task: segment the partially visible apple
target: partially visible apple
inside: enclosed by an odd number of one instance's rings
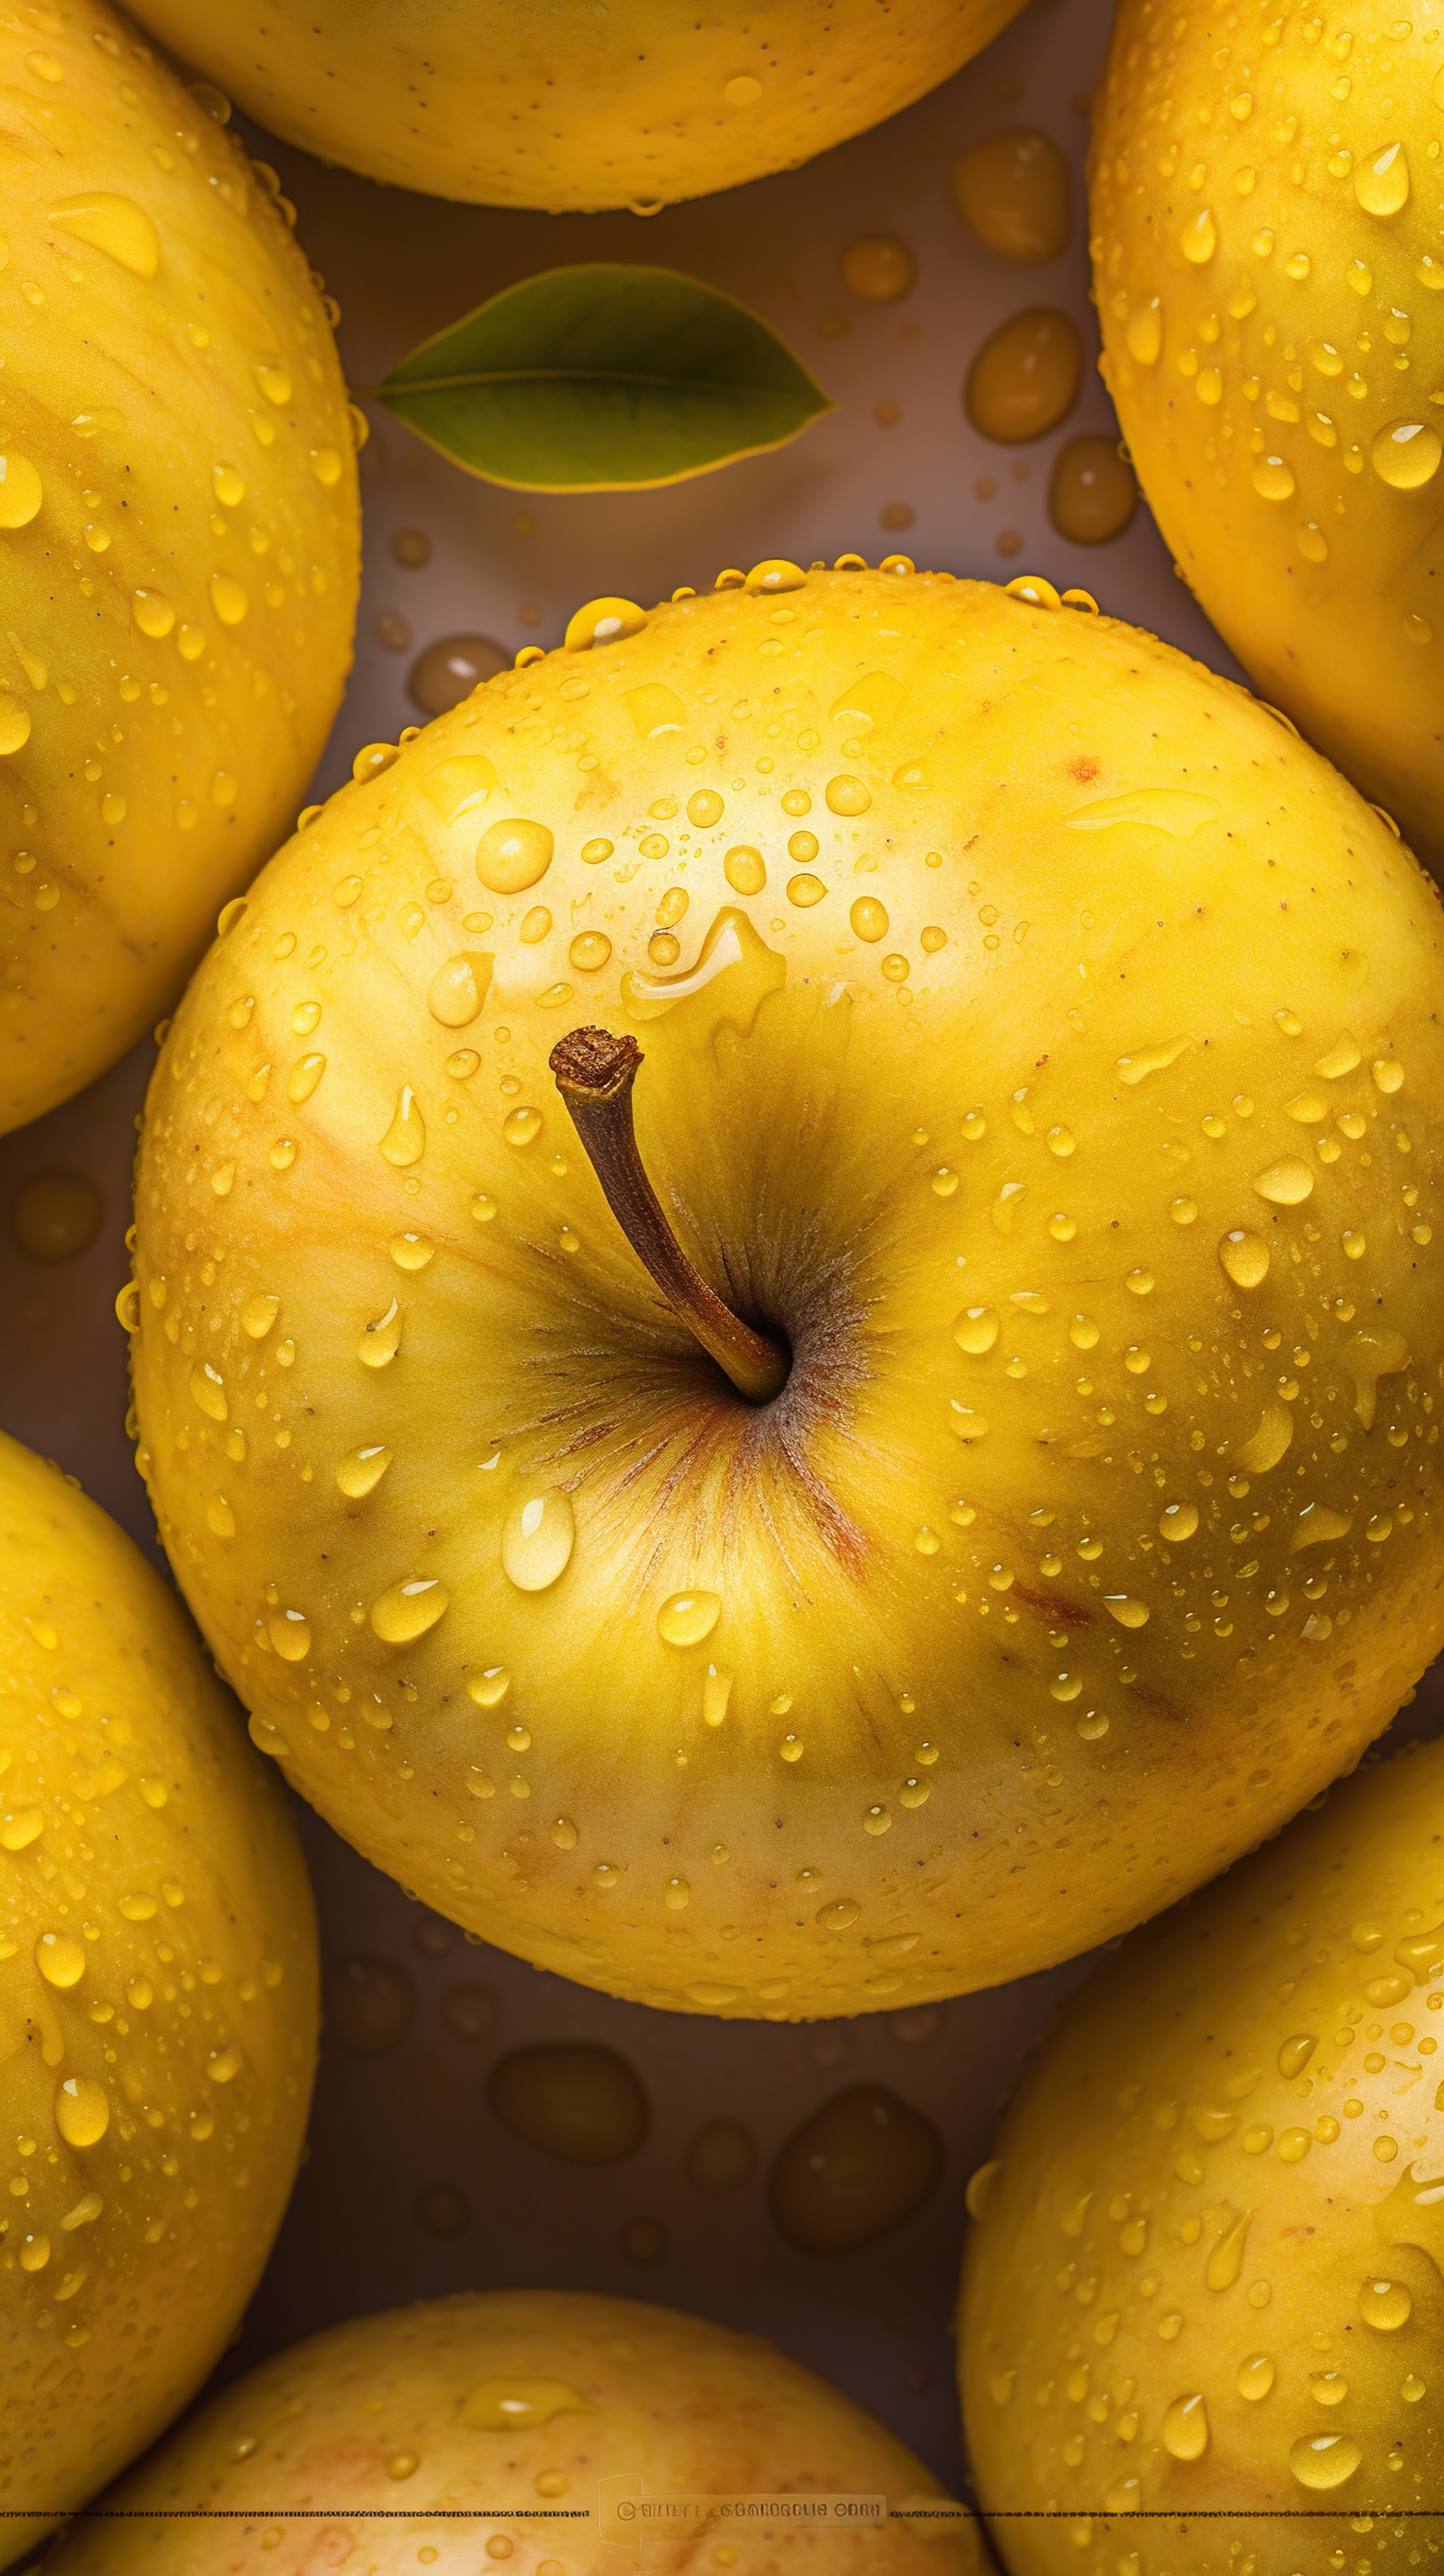
[[[1366,0],[1332,19],[1249,0],[1173,13],[1145,0],[1121,0],[1096,113],[1090,175],[1092,246],[1106,379],[1142,487],[1184,577],[1257,684],[1371,797],[1379,797],[1430,863],[1444,867],[1444,414],[1444,174],[1440,165],[1441,25],[1432,9],[1404,15],[1387,0]]]
[[[1368,2557],[1384,2576],[1430,2561],[1444,2540],[1444,2100],[1439,2051],[1444,2029],[1444,1746],[1433,1743],[1366,1772],[1183,1910],[1137,1933],[1070,2005],[1004,2119],[993,2158],[973,2178],[958,2357],[971,2457],[997,2545],[1014,2576],[1115,2576],[1131,2553],[1178,2576],[1211,2576],[1247,2549],[1260,2569],[1321,2576]]]
[[[309,1888],[284,1802],[247,1744],[172,1592],[115,1525],[53,1468],[0,1434],[0,1856],[0,2068],[8,2188],[0,2210],[0,2565],[8,2565],[143,2450],[187,2402],[224,2348],[259,2275],[290,2191],[307,2119],[317,2028],[316,1940]]]
[[[1444,964],[1436,893],[1356,793],[1247,695],[1129,628],[1030,595],[848,560],[832,573],[774,563],[652,612],[592,602],[563,649],[494,681],[341,794],[269,866],[192,983],[153,1079],[139,1161],[133,1366],[145,1473],[177,1575],[264,1748],[354,1845],[485,1938],[585,1982],[671,2008],[786,2018],[922,2000],[1017,1975],[1125,1928],[1215,1872],[1355,1760],[1444,1640],[1437,1447],[1444,1296],[1436,1245],[1444,1091]],[[653,1285],[599,1186],[548,1064],[558,1038],[590,1023],[640,1044],[636,1135],[662,1208],[627,1220],[685,1248],[710,1282],[720,1368]]]
[[[633,2301],[555,2291],[500,2291],[425,2302],[340,2325],[263,2364],[204,2405],[105,2501],[117,2518],[75,2528],[46,2559],[47,2576],[312,2576],[341,2565],[381,2576],[411,2576],[419,2561],[440,2576],[472,2576],[505,2560],[510,2576],[689,2576],[703,2564],[771,2576],[981,2576],[985,2562],[972,2518],[945,2514],[945,2494],[919,2460],[861,2408],[761,2339]],[[823,2527],[805,2527],[807,2499],[830,2503]]]
[[[358,577],[359,518],[352,427],[326,312],[270,170],[256,166],[104,0],[63,0],[63,6],[0,12],[4,356],[0,425],[0,1133],[44,1113],[104,1071],[170,1006],[226,897],[245,884],[291,822],[333,720],[348,668]]]
[[[136,17],[220,83],[272,132],[375,179],[452,198],[557,211],[635,206],[643,212],[791,167],[892,115],[959,69],[1015,15],[1021,0],[891,0],[883,42],[874,0],[768,0],[765,20],[744,0],[721,0],[691,16],[667,0],[465,0],[270,0],[139,0]]]

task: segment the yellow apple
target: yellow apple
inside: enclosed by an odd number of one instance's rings
[[[210,75],[273,132],[343,165],[392,184],[483,203],[568,211],[685,200],[793,166],[894,114],[959,69],[1013,17],[1022,0],[899,0],[882,27],[874,0],[831,0],[821,17],[814,0],[771,0],[764,18],[738,0],[690,17],[668,0],[546,0],[410,0],[402,12],[389,0],[143,0],[134,15],[182,55]]]
[[[309,1888],[283,1802],[251,1752],[172,1592],[123,1534],[57,1470],[0,1434],[0,1637],[6,1677],[0,1709],[0,2041],[8,2184],[0,2226],[0,2563],[7,2565],[153,2441],[209,2373],[255,2285],[291,2188],[310,2099],[317,2013],[315,1935]]]
[[[358,503],[346,398],[320,292],[287,228],[294,211],[120,17],[95,0],[0,15],[0,139],[4,366],[0,433],[0,1132],[38,1116],[79,1089],[128,1049],[175,996],[225,898],[248,879],[288,825],[330,728],[347,672],[358,575]]]
[[[46,2559],[48,2576],[209,2576],[222,2559],[228,2576],[304,2576],[353,2561],[372,2576],[410,2576],[420,2559],[440,2576],[468,2576],[503,2559],[521,2576],[610,2576],[631,2566],[654,2576],[737,2562],[751,2575],[981,2576],[985,2561],[971,2520],[936,2519],[944,2492],[906,2447],[846,2397],[762,2340],[648,2304],[560,2291],[497,2291],[428,2302],[340,2325],[264,2364],[205,2405],[105,2501],[125,2515],[195,2513],[196,2519],[81,2523]],[[762,2520],[759,2501],[833,2499],[828,2527],[798,2530],[783,2509]]]
[[[1320,2576],[1364,2556],[1390,2576],[1444,2541],[1444,2121],[1438,2052],[1444,2003],[1444,1746],[1434,1744],[1371,1770],[1185,1909],[1138,1933],[1077,1998],[1024,2084],[968,2197],[976,2218],[964,2269],[960,2370],[970,2450],[981,2498],[1012,2576],[1113,2576],[1120,2567],[1204,2576],[1252,2551],[1260,2568]]]
[[[1444,486],[1444,186],[1438,154],[1444,74],[1438,21],[1368,0],[1341,20],[1282,14],[1258,0],[1174,15],[1145,0],[1121,0],[1095,123],[1090,182],[1094,261],[1106,380],[1147,498],[1187,582],[1256,682],[1437,863],[1444,861],[1444,558],[1440,504]]]
[[[1435,890],[1356,793],[1247,695],[1133,630],[1055,601],[848,559],[834,572],[771,563],[654,611],[590,602],[564,648],[493,680],[397,752],[382,746],[264,873],[193,981],[152,1081],[139,1163],[133,1361],[144,1471],[177,1576],[263,1747],[346,1838],[434,1906],[499,1945],[595,1986],[676,2009],[784,2018],[925,2000],[1020,1974],[1126,1928],[1218,1870],[1356,1759],[1444,1640],[1435,1449],[1444,1298],[1436,1249],[1444,1090],[1444,968]],[[548,1071],[551,1049],[580,1023],[641,1045],[634,1100],[642,1163],[721,1317],[787,1379],[775,1401],[744,1397],[647,1277]]]

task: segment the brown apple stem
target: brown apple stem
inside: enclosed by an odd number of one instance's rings
[[[780,1393],[789,1373],[789,1356],[778,1344],[753,1330],[717,1296],[679,1246],[641,1161],[633,1128],[632,1085],[643,1058],[635,1039],[590,1026],[573,1029],[556,1044],[548,1062],[611,1209],[635,1252],[676,1313],[744,1396],[759,1405]]]

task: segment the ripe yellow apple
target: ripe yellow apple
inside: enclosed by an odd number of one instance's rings
[[[1435,1466],[1444,1303],[1437,1251],[1444,1017],[1439,901],[1414,862],[1343,781],[1248,696],[1140,633],[1069,607],[851,558],[831,573],[775,563],[654,611],[591,602],[563,648],[491,683],[341,792],[270,865],[192,983],[153,1079],[138,1169],[134,1371],[144,1471],[176,1573],[264,1748],[348,1840],[447,1915],[553,1970],[668,2008],[784,2018],[919,2001],[1017,1975],[1130,1926],[1234,1858],[1357,1758],[1444,1640]],[[720,1315],[787,1378],[775,1401],[744,1398],[646,1276],[548,1070],[551,1049],[580,1023],[641,1045],[633,1096],[642,1163]]]
[[[222,2513],[226,2576],[295,2576],[354,2562],[371,2576],[410,2576],[419,2559],[452,2576],[506,2559],[531,2576],[597,2576],[633,2564],[649,2576],[678,2576],[707,2562],[772,2576],[801,2567],[820,2576],[982,2576],[983,2556],[972,2521],[926,2520],[945,2500],[937,2482],[905,2446],[845,2396],[764,2342],[680,2313],[632,2301],[556,2291],[497,2291],[428,2302],[342,2324],[264,2364],[211,2400],[105,2501],[121,2511]],[[199,2519],[78,2524],[46,2561],[48,2576],[201,2576],[217,2566],[216,2526]],[[764,2522],[756,2512],[706,2523],[706,2499],[835,2498],[828,2527],[799,2530],[780,2513]],[[886,2499],[894,2513],[849,2524],[865,2498]],[[646,2498],[670,2498],[666,2517],[645,2515]]]
[[[958,70],[1014,16],[1022,0],[899,0],[881,31],[874,0],[832,0],[821,17],[813,0],[771,0],[764,20],[738,0],[690,17],[666,0],[547,0],[411,0],[403,12],[390,0],[142,0],[134,15],[212,77],[272,131],[333,161],[390,183],[462,200],[563,211],[670,203],[741,183],[802,162],[897,112]]]
[[[1189,1906],[1138,1933],[1072,2004],[1004,2120],[993,2161],[969,2185],[976,2219],[965,2263],[960,2368],[970,2451],[981,2497],[1012,2576],[1106,2576],[1143,2566],[1202,2576],[1250,2550],[1261,2568],[1313,2576],[1357,2562],[1369,2516],[1381,2517],[1362,2552],[1389,2576],[1444,2540],[1444,2181],[1439,2043],[1444,2027],[1444,1874],[1440,1858],[1444,1747],[1434,1744],[1371,1770]]]
[[[227,895],[245,883],[288,825],[324,742],[346,678],[358,575],[358,500],[346,396],[320,294],[269,186],[198,102],[101,0],[66,0],[63,7],[0,16],[0,148],[4,172],[4,366],[0,445],[0,1132],[38,1116],[82,1087],[133,1044],[178,990]]]
[[[1437,137],[1444,82],[1439,24],[1371,0],[1336,22],[1259,4],[1174,14],[1145,0],[1121,0],[1095,123],[1090,180],[1095,274],[1109,388],[1144,491],[1188,583],[1253,678],[1436,864],[1444,859],[1444,476],[1444,193]]]
[[[308,2112],[317,2019],[315,1933],[308,1885],[283,1803],[245,1743],[172,1592],[115,1525],[51,1466],[0,1434],[0,1633],[7,1695],[0,1703],[0,2040],[8,2188],[0,2218],[0,2505],[0,2564],[7,2565],[137,2455],[184,2405],[220,2354],[258,2277],[291,2187]]]

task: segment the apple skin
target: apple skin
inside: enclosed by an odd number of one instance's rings
[[[528,2503],[560,2514],[596,2508],[599,2479],[638,2474],[649,2493],[885,2493],[891,2505],[939,2499],[944,2492],[919,2460],[859,2406],[765,2342],[681,2313],[618,2298],[546,2290],[462,2294],[344,2323],[269,2361],[207,2403],[106,2501],[136,2511],[198,2506],[236,2517],[225,2525],[225,2576],[299,2576],[343,2562],[360,2540],[369,2576],[411,2576],[420,2542],[433,2552],[437,2576],[472,2576],[488,2534],[520,2576],[563,2564],[569,2576],[601,2576],[629,2559],[591,2523],[485,2515],[486,2504]],[[891,2520],[862,2530],[749,2532],[735,2554],[751,2576],[864,2576],[982,2576],[986,2562],[972,2522],[950,2529]],[[47,2576],[213,2576],[217,2526],[181,2522],[78,2526],[46,2560]],[[661,2576],[684,2576],[715,2553],[694,2528],[675,2537],[649,2530],[639,2564]],[[493,2425],[496,2409],[531,2395],[533,2419]]]
[[[1356,1760],[1444,1641],[1434,1464],[1444,1287],[1423,1242],[1438,1190],[1444,1045],[1439,899],[1412,859],[1344,782],[1247,695],[1128,627],[941,576],[792,570],[786,597],[732,589],[656,609],[639,634],[499,676],[329,806],[268,868],[187,992],[152,1081],[138,1166],[134,1368],[143,1471],[178,1578],[263,1747],[343,1835],[437,1909],[501,1946],[591,1985],[670,2008],[783,2019],[911,2003],[1014,1977],[1125,1929],[1220,1869]],[[605,1204],[547,1068],[550,1047],[577,1022],[633,1030],[646,1053],[634,1094],[641,1156],[705,1273],[794,1347],[789,1386],[771,1409],[744,1405],[662,1304]],[[1269,1258],[1262,1286],[1236,1288],[1218,1249],[1235,1232]],[[508,898],[477,882],[508,847],[534,866],[547,872]],[[673,1643],[678,1595],[721,1603],[709,1635]],[[1342,1535],[1302,1557],[1318,1508]]]
[[[84,1086],[135,1043],[173,999],[208,937],[220,903],[247,881],[289,823],[323,746],[349,669],[359,561],[358,481],[344,385],[318,287],[278,208],[244,154],[117,15],[94,0],[66,0],[40,23],[24,12],[0,19],[0,84],[5,100],[5,352],[0,494],[0,887],[0,1133],[37,1117]]]
[[[1112,2575],[1131,2549],[1183,2576],[1220,2567],[1219,2510],[1248,2514],[1237,2529],[1262,2566],[1324,2576],[1375,2514],[1370,2554],[1387,2576],[1444,2538],[1444,2396],[1437,2371],[1444,2320],[1444,2114],[1440,2111],[1444,1941],[1428,1946],[1443,1906],[1444,1745],[1432,1744],[1371,1768],[1190,1904],[1136,1934],[1072,2001],[1023,2083],[968,2198],[982,2213],[969,2235],[960,2318],[960,2375],[972,2466],[1010,2576]],[[1202,2398],[1185,2412],[1183,2433],[1165,2430],[1170,2408]],[[1129,2526],[1127,2508],[1158,2518]]]
[[[1444,864],[1444,534],[1438,389],[1444,377],[1444,192],[1437,155],[1441,90],[1438,22],[1369,0],[1323,34],[1302,15],[1280,19],[1270,5],[1170,14],[1122,0],[1095,119],[1089,187],[1096,296],[1104,339],[1103,373],[1144,492],[1187,583],[1256,682],[1369,797],[1380,800],[1431,864]],[[1429,454],[1435,469],[1409,489],[1381,477],[1374,456]],[[1394,423],[1417,432],[1404,446],[1375,444]]]
[[[172,1591],[119,1529],[52,1466],[0,1434],[0,1636],[8,1678],[0,1721],[0,1824],[5,1902],[0,1914],[0,2048],[10,2169],[0,2236],[0,2497],[17,2518],[0,2523],[0,2564],[8,2565],[151,2443],[190,2398],[225,2347],[259,2275],[291,2189],[307,2118],[318,2026],[316,1940],[310,1891],[284,1800],[253,1755]]]
[[[723,0],[698,19],[665,0],[614,0],[604,16],[586,0],[410,0],[402,12],[389,0],[141,0],[140,21],[224,87],[270,130],[340,165],[389,183],[466,201],[566,212],[680,201],[792,167],[894,114],[961,68],[1016,14],[1021,0],[902,0],[890,9],[882,44],[873,0],[830,0],[822,18],[813,0],[770,0],[764,29],[744,0]],[[726,95],[739,80],[755,84],[745,96]]]

